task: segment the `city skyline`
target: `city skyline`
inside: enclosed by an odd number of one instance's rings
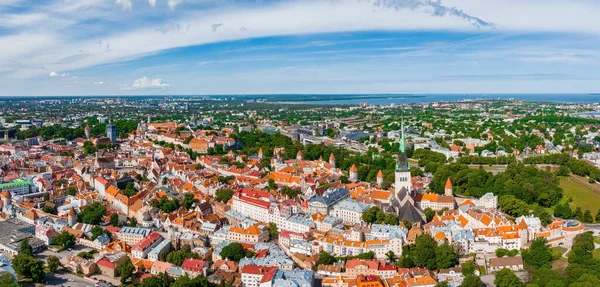
[[[181,94],[374,93],[594,93],[599,83],[598,25],[595,17],[600,11],[600,3],[588,1],[492,1],[481,3],[462,1],[413,1],[391,0],[357,1],[260,1],[124,0],[46,1],[4,0],[0,5],[0,96]]]

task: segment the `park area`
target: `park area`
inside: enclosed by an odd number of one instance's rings
[[[569,177],[562,177],[560,180],[560,186],[564,192],[564,200],[566,200],[570,197],[572,197],[571,207],[581,207],[582,210],[590,210],[593,215],[595,215],[600,207],[600,184],[590,184],[585,181],[586,180],[573,175]]]

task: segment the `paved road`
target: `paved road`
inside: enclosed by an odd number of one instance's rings
[[[76,287],[84,287],[95,286],[95,282],[92,280],[79,277],[73,274],[66,272],[62,271],[55,274],[51,274],[47,273],[46,276],[46,282],[47,280],[46,286],[55,286]]]
[[[492,274],[487,275],[481,276],[482,281],[484,284],[484,285],[488,287],[495,286],[494,284],[495,276]],[[529,281],[529,276],[526,271],[521,271],[519,272],[515,272],[516,275],[522,280],[526,282],[528,279]]]

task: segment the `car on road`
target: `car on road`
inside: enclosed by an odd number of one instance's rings
[[[70,278],[66,281],[70,282],[74,282],[74,279]]]

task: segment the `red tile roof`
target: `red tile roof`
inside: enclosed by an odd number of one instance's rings
[[[206,260],[192,259],[189,258],[184,260],[181,267],[184,270],[186,270],[198,273],[202,272],[204,267],[208,267],[207,262]]]
[[[139,241],[136,245],[132,247],[132,250],[141,251],[143,251],[153,244],[153,243],[162,238],[160,234],[156,232],[152,232],[146,237]]]

